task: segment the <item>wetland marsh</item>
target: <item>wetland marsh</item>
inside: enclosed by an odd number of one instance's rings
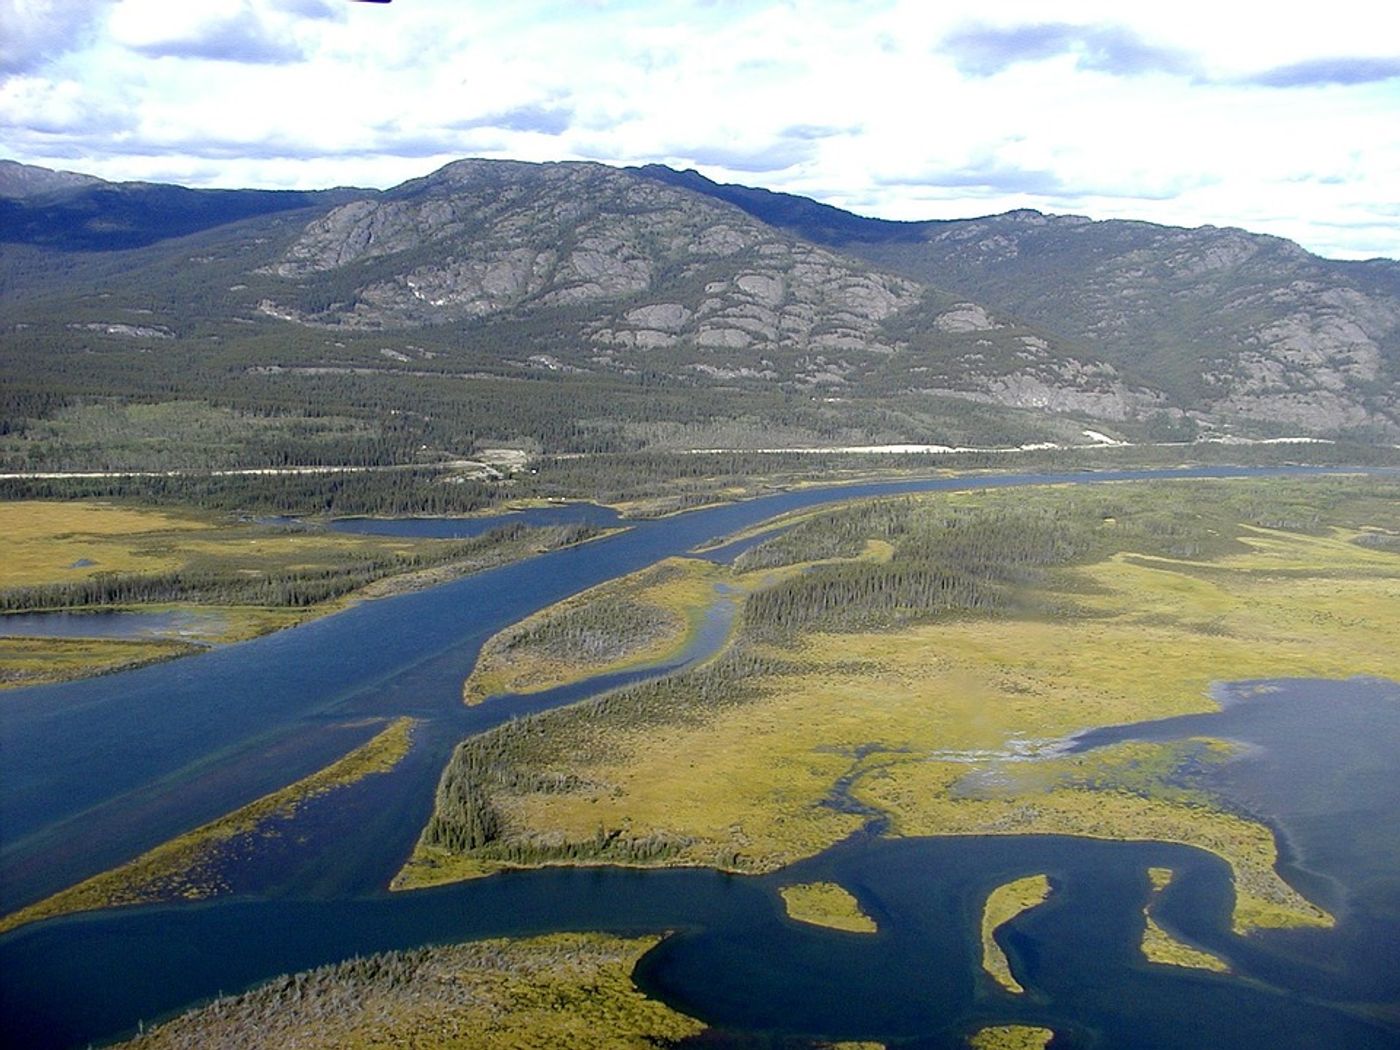
[[[386,718],[415,718],[411,746],[388,768],[309,801],[283,830],[308,844],[269,863],[242,857],[239,893],[201,903],[104,911],[21,927],[0,938],[0,965],[25,964],[0,1005],[9,1030],[34,1034],[36,1047],[75,1045],[275,976],[363,955],[472,940],[582,930],[669,936],[639,956],[636,987],[712,1035],[923,1046],[1044,1045],[1173,1046],[1393,1045],[1400,901],[1392,876],[1400,832],[1385,822],[1347,851],[1323,825],[1355,803],[1348,791],[1394,772],[1395,653],[1400,555],[1367,537],[1397,532],[1395,483],[1382,477],[1328,480],[1301,475],[1277,479],[1114,478],[1138,484],[947,494],[821,510],[822,501],[916,492],[915,484],[792,494],[633,526],[627,533],[421,592],[372,602],[306,626],[187,661],[98,681],[16,693],[0,729],[23,761],[3,774],[7,809],[29,830],[0,851],[0,885],[8,909],[40,900],[324,768],[383,730]],[[708,662],[670,671],[647,646],[580,664],[580,683],[558,672],[580,631],[543,632],[556,665],[538,690],[467,707],[461,695],[483,642],[522,621],[588,609],[586,588],[617,579],[593,596],[647,591],[647,567],[787,511],[799,514],[772,534],[683,566],[679,576],[705,585],[669,592],[670,608],[695,610],[726,586],[739,611]],[[1319,778],[1303,803],[1273,800],[1278,785],[1249,765],[1261,748],[1282,768],[1310,736],[1287,734],[1295,706],[1313,733],[1337,710],[1335,760],[1350,732],[1369,733],[1355,781]],[[41,766],[38,746],[82,715],[110,723],[161,712],[135,778],[121,732],[114,756],[56,746]],[[993,926],[1018,996],[982,972],[981,916],[996,887],[1039,873],[1055,887],[1047,902]],[[1266,743],[1211,697],[1213,681],[1326,677],[1323,707],[1282,689],[1250,698],[1257,724],[1282,724]],[[461,814],[484,799],[491,817],[428,857],[418,831],[442,820],[453,767],[467,772]],[[251,710],[221,710],[224,750],[209,752],[213,730],[168,716],[234,685]],[[1143,957],[1149,918],[1169,941],[1228,962],[1229,974]],[[81,805],[45,792],[104,759],[106,793]],[[416,883],[496,873],[433,889],[383,893],[417,838]],[[148,963],[139,981],[104,978],[138,942]],[[587,698],[629,671],[666,677]],[[99,848],[67,848],[81,828]],[[235,936],[239,951],[200,954]],[[1094,726],[1148,724],[1094,737]]]

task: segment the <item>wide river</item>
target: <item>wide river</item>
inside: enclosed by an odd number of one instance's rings
[[[773,880],[700,871],[553,870],[516,873],[453,887],[391,895],[385,889],[427,819],[437,779],[455,742],[523,712],[574,701],[619,679],[466,709],[459,693],[482,642],[501,627],[571,594],[793,510],[873,495],[1055,483],[1325,473],[1308,469],[1217,469],[916,480],[796,491],[629,526],[620,534],[407,595],[373,601],[292,630],[125,674],[8,693],[0,710],[0,912],[41,898],[321,768],[373,734],[388,716],[421,719],[412,752],[396,770],[303,807],[293,829],[231,877],[232,894],[204,904],[130,909],[52,920],[0,937],[0,1038],[12,1046],[67,1047],[108,1039],[204,998],[354,954],[483,936],[569,929],[681,931],[644,959],[636,977],[645,989],[721,1028],[754,1035],[881,1039],[911,1046],[957,1046],[968,1028],[995,1021],[1051,1024],[1061,1035],[1055,1046],[1400,1046],[1400,884],[1392,859],[1400,849],[1400,828],[1365,811],[1371,845],[1346,850],[1345,783],[1311,788],[1303,816],[1341,812],[1330,819],[1299,820],[1268,775],[1239,775],[1220,790],[1281,828],[1294,882],[1342,914],[1337,931],[1239,939],[1228,933],[1229,873],[1214,856],[1181,846],[1043,838],[888,841],[860,836],[780,877],[831,877],[855,893],[882,927],[874,939],[823,931],[784,920]],[[1013,955],[1032,978],[1030,997],[1005,997],[976,976],[976,911],[990,886],[1033,870],[1052,873],[1056,902],[1019,921],[1010,939]],[[1233,962],[1237,977],[1142,965],[1135,948],[1152,863],[1179,870],[1159,913]],[[1354,681],[1341,700],[1368,744],[1366,773],[1400,784],[1400,725],[1394,684]],[[1305,702],[1273,719],[1234,720],[1235,734],[1286,768],[1314,730]],[[1347,766],[1348,742],[1341,735],[1329,758]],[[406,522],[401,530],[442,529],[442,523]]]

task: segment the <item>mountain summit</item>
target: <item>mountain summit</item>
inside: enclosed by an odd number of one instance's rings
[[[260,374],[370,374],[417,360],[426,378],[459,374],[588,376],[602,383],[673,385],[734,406],[748,396],[758,417],[763,397],[807,396],[872,438],[937,441],[949,436],[930,431],[952,404],[1035,413],[1054,432],[1111,424],[1121,433],[1189,436],[1200,430],[1400,438],[1400,263],[1341,263],[1314,257],[1290,242],[1233,229],[1186,229],[1020,211],[975,219],[913,223],[866,218],[803,198],[712,182],[697,173],[593,164],[463,160],[389,190],[286,194],[111,183],[15,165],[0,167],[4,300],[0,320],[52,358],[97,350],[136,353],[158,332],[168,351],[146,363],[160,371],[244,358]],[[7,371],[25,371],[12,346]]]

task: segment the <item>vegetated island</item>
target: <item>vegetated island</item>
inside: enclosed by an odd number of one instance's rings
[[[410,752],[415,719],[404,717],[394,720],[371,739],[327,767],[158,846],[124,864],[96,875],[0,919],[0,933],[40,920],[82,911],[171,900],[204,900],[225,891],[218,872],[221,859],[240,853],[240,847],[254,841],[276,819],[288,817],[309,801],[369,777],[391,771]]]
[[[583,542],[601,533],[596,527],[579,525],[535,527],[512,523],[465,541],[344,534],[298,523],[263,524],[208,512],[95,502],[0,501],[0,534],[5,555],[0,573],[0,614],[33,612],[162,611],[195,614],[183,637],[126,639],[54,637],[0,637],[0,688],[39,684],[125,669],[202,650],[203,646],[239,641],[337,611],[352,602],[430,585],[542,551]]]
[[[1223,973],[1230,972],[1230,965],[1217,955],[1183,942],[1166,931],[1154,918],[1153,911],[1158,900],[1172,880],[1174,873],[1170,868],[1150,867],[1148,873],[1153,892],[1143,910],[1145,924],[1140,949],[1149,962]]]
[[[732,643],[710,663],[567,708],[514,721],[459,745],[439,785],[435,810],[396,886],[402,889],[542,863],[702,865],[764,873],[824,850],[877,816],[891,835],[1062,834],[1178,842],[1205,848],[1230,862],[1236,885],[1235,930],[1331,923],[1332,918],[1278,877],[1272,831],[1229,810],[1196,784],[1191,770],[1228,760],[1231,745],[1212,740],[1121,744],[1082,754],[1063,753],[1065,737],[1088,728],[1217,709],[1208,691],[1214,681],[1293,676],[1400,676],[1400,655],[1379,640],[1400,636],[1400,485],[1380,478],[1334,478],[1139,482],[870,500],[813,514],[737,559],[735,578],[763,570],[779,575],[745,597]]]
[[[1045,874],[1033,874],[999,886],[992,890],[984,904],[981,925],[982,969],[999,985],[1010,994],[1021,995],[1026,991],[1013,974],[1006,954],[996,939],[996,932],[1020,915],[1042,904],[1051,894],[1051,884]]]
[[[972,1050],[1045,1050],[1055,1033],[1052,1029],[1036,1026],[1014,1025],[987,1026],[973,1034],[968,1041]]]
[[[854,933],[875,933],[878,929],[877,924],[864,911],[854,896],[838,884],[826,882],[814,882],[782,886],[779,891],[788,916],[796,921]]]
[[[471,705],[496,694],[537,692],[575,680],[674,658],[684,651],[717,596],[716,590],[729,576],[722,568],[698,559],[669,558],[648,569],[601,585],[557,604],[497,633],[484,644],[471,674],[464,685],[464,699]]]
[[[407,1046],[440,1050],[517,1050],[522,1047],[567,1047],[579,1050],[648,1050],[674,1044],[705,1029],[703,1024],[641,994],[630,979],[636,960],[657,942],[657,937],[622,938],[597,934],[558,934],[526,939],[477,941],[460,945],[377,954],[281,978],[238,996],[223,998],[193,1010],[120,1045],[125,1050],[177,1050],[213,1046],[294,1046],[309,1050],[339,1050],[344,1047]]]

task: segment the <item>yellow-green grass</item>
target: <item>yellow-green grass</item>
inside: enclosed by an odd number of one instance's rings
[[[1182,659],[1169,633],[1157,628],[1130,647],[1125,637],[1096,625],[968,622],[887,634],[813,637],[801,652],[809,673],[768,679],[765,698],[698,725],[668,727],[666,733],[614,733],[609,741],[613,762],[574,769],[595,787],[573,794],[508,796],[500,800],[508,825],[584,841],[601,825],[641,836],[658,830],[693,840],[672,862],[768,871],[821,851],[857,829],[862,818],[817,804],[843,775],[858,768],[857,796],[891,815],[893,833],[904,835],[1053,833],[1184,842],[1210,849],[1234,864],[1237,881],[1236,924],[1240,929],[1329,920],[1277,878],[1275,843],[1267,827],[1211,808],[1198,799],[1153,799],[1127,791],[1089,790],[1063,784],[1099,758],[1057,758],[1036,764],[1044,783],[1031,782],[1023,793],[993,798],[959,797],[952,789],[969,771],[997,764],[1014,741],[1054,740],[1082,727],[1212,709],[1204,687],[1237,667],[1252,677],[1270,674],[1268,655],[1224,651],[1220,672],[1203,675],[1197,692],[1182,695],[1171,680]],[[423,853],[425,882],[487,874],[506,865]],[[1143,744],[1134,760],[1166,750],[1166,745]],[[849,755],[871,742],[879,746],[858,762]],[[823,652],[842,657],[839,669],[824,665]]]
[[[270,820],[288,817],[310,800],[374,775],[391,771],[409,752],[415,719],[405,717],[394,720],[370,740],[323,769],[252,802],[231,813],[162,844],[120,866],[86,880],[0,919],[0,933],[40,920],[81,911],[175,899],[196,900],[213,897],[223,890],[217,872],[217,861],[229,843],[254,836]]]
[[[1017,1025],[1002,1025],[982,1028],[968,1039],[969,1046],[976,1050],[1044,1050],[1054,1036],[1053,1030],[1044,1027]]]
[[[56,682],[132,668],[198,651],[198,647],[180,641],[43,638],[20,638],[0,638],[0,688],[14,688]]]
[[[100,572],[160,572],[181,566],[182,556],[169,544],[180,543],[214,527],[212,520],[199,516],[89,502],[24,501],[0,503],[0,587],[15,587],[48,584],[82,579]],[[74,565],[85,560],[95,563],[89,566]]]
[[[877,925],[861,908],[855,897],[839,885],[827,882],[815,882],[782,886],[779,891],[789,917],[797,921],[855,933],[877,933]]]
[[[366,1050],[370,1048],[409,1047],[420,1050],[649,1050],[674,1043],[704,1031],[704,1024],[643,995],[630,980],[636,961],[659,940],[655,937],[622,938],[599,934],[560,934],[526,939],[482,941],[355,960],[292,977],[195,1009],[121,1045],[126,1050],[171,1050],[191,1046],[256,1046],[273,1050]]]
[[[90,502],[17,501],[0,505],[0,589],[69,583],[104,573],[148,575],[180,570],[247,572],[311,570],[333,567],[352,557],[401,555],[427,550],[453,541],[363,535],[317,530],[290,530],[219,518],[212,515]]]
[[[302,609],[253,606],[179,605],[170,603],[103,607],[106,612],[134,612],[197,611],[206,622],[191,631],[182,631],[179,638],[166,637],[123,639],[48,637],[24,637],[0,638],[0,690],[69,680],[125,670],[202,651],[206,645],[235,643],[298,624],[345,606],[345,598]]]
[[[1153,918],[1152,911],[1159,895],[1171,882],[1174,873],[1169,868],[1151,867],[1148,871],[1153,889],[1152,897],[1144,908],[1145,927],[1140,947],[1144,956],[1149,962],[1224,973],[1230,970],[1229,964],[1217,955],[1184,943],[1166,932]]]
[[[717,585],[732,585],[731,575],[726,568],[699,559],[669,558],[656,565],[573,596],[495,634],[484,646],[462,692],[467,703],[475,704],[494,694],[537,692],[593,676],[667,660],[682,653],[715,600]],[[603,658],[591,659],[582,654],[557,655],[517,641],[523,633],[566,615],[578,612],[605,600],[622,600],[645,609],[659,619],[661,630],[637,644],[625,645]]]
[[[269,528],[193,512],[180,512],[94,502],[20,501],[0,503],[0,590],[74,583],[100,574],[155,575],[175,572],[252,574],[333,568],[349,559],[404,555],[449,542]],[[20,645],[0,646],[0,688],[85,676],[191,652],[171,638],[126,643],[33,638]],[[200,641],[227,643],[243,640],[339,610],[356,599],[376,592],[373,588],[304,608],[194,604],[143,603],[139,606],[103,606],[109,610],[139,608],[145,610],[199,609],[219,625]]]
[[[776,652],[791,669],[756,681],[761,699],[716,713],[708,710],[659,731],[608,731],[606,748],[580,746],[582,757],[566,770],[590,786],[571,793],[493,795],[509,835],[583,842],[600,827],[689,840],[663,863],[767,872],[821,851],[856,829],[863,818],[820,805],[841,778],[855,772],[855,797],[889,815],[892,835],[1050,833],[1181,842],[1213,851],[1233,865],[1236,881],[1235,929],[1332,922],[1279,878],[1275,842],[1266,826],[1219,810],[1203,799],[1074,783],[1076,758],[1061,758],[1016,795],[978,798],[954,791],[965,775],[1086,728],[1216,710],[1209,691],[1214,682],[1255,678],[1379,676],[1400,679],[1400,651],[1387,640],[1400,636],[1400,558],[1350,543],[1344,531],[1321,537],[1254,529],[1249,552],[1201,563],[1120,556],[1062,574],[1067,591],[1095,615],[1062,619],[960,619],[881,633],[812,635]],[[405,872],[405,884],[442,881],[499,870],[505,863],[419,853],[422,870]]]
[[[1013,994],[1024,994],[1024,988],[1015,978],[1011,971],[1009,961],[995,938],[996,932],[1019,915],[1040,905],[1050,895],[1051,888],[1048,876],[1036,873],[999,886],[991,891],[984,905],[981,923],[982,969],[1003,988]]]

